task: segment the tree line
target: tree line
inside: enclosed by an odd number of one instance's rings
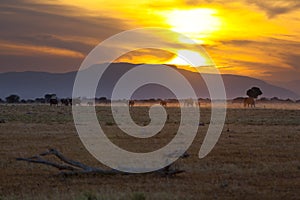
[[[12,94],[4,98],[6,99],[4,100],[0,98],[0,103],[49,103],[51,99],[56,98],[54,99],[58,99],[57,95],[55,94],[45,94],[44,97],[37,98],[33,99],[20,99],[22,98],[18,95],[16,94]]]
[[[33,103],[46,104],[50,104],[53,99],[54,101],[54,99],[62,103],[62,104],[66,104],[66,102],[72,102],[73,99],[70,97],[63,98],[59,98],[56,94],[52,93],[48,93],[43,96],[44,97],[40,97],[33,99],[23,99],[18,95],[16,94],[12,94],[8,96],[3,99],[0,98],[0,103],[18,104],[18,103],[22,104]],[[94,98],[95,102],[104,103],[108,103],[111,101],[105,97],[100,97],[98,98]],[[77,98],[74,100],[78,100],[81,98]],[[86,99],[87,101],[92,99]],[[83,99],[85,99],[84,97]]]

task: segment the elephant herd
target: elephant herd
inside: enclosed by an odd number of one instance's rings
[[[81,100],[79,99],[74,99],[66,98],[62,98],[64,99],[60,99],[60,100],[61,105],[70,106],[75,105],[79,105],[81,104]],[[58,106],[59,102],[59,100],[56,98],[52,98],[49,100],[50,106]]]
[[[50,106],[58,106],[59,104],[67,106],[77,105],[81,105],[81,100],[78,98],[74,99],[68,98],[63,98],[59,100],[57,99],[59,98],[52,98],[49,100]],[[183,101],[183,106],[186,107],[192,107],[196,106],[197,103],[200,108],[200,101],[195,100],[191,99],[186,99],[184,100]],[[251,97],[247,97],[249,98],[244,98],[243,101],[244,107],[255,107],[255,99]],[[166,107],[167,107],[169,102],[166,100],[161,100],[158,102],[161,106]],[[129,107],[134,107],[136,104],[136,100],[130,100],[127,102]],[[89,106],[93,106],[93,103],[91,102],[87,102],[88,107]]]
[[[197,103],[199,107],[200,105],[200,101],[191,99],[186,99],[184,100],[183,101],[183,106],[186,107],[193,107],[197,105]],[[162,106],[165,107],[169,106],[167,105],[173,102],[169,102],[168,100],[159,100],[155,102],[152,103],[157,103]],[[129,100],[128,102],[128,106],[130,107],[134,107],[135,106],[137,101],[133,100]]]

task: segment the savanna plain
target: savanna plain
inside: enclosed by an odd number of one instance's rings
[[[32,163],[17,161],[16,157],[29,157],[45,151],[50,148],[55,148],[61,152],[67,157],[81,162],[91,166],[107,168],[98,161],[85,149],[78,136],[73,120],[71,107],[63,106],[33,105],[0,105],[0,147],[0,199],[109,199],[252,199],[300,199],[300,104],[295,103],[290,106],[277,104],[258,104],[256,108],[245,108],[241,105],[228,105],[226,120],[220,139],[214,148],[205,158],[199,159],[198,152],[210,123],[211,109],[209,105],[201,105],[201,121],[196,138],[188,150],[189,157],[177,160],[173,165],[186,172],[173,176],[165,177],[155,173],[123,175],[112,175],[90,174],[67,176],[59,175],[60,171],[53,167]],[[169,143],[176,134],[180,123],[180,110],[176,107],[166,107],[169,117],[163,129],[154,137],[146,139],[137,139],[123,133],[114,121],[109,106],[97,106],[96,110],[99,122],[109,139],[115,144],[124,149],[134,152],[149,152],[160,148]],[[131,108],[130,112],[134,121],[140,125],[147,125],[150,121],[148,113],[149,107],[141,105]]]

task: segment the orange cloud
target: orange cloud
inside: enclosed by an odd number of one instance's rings
[[[27,55],[29,56],[33,54],[38,55],[52,55],[65,57],[82,58],[85,56],[82,53],[66,49],[52,47],[42,46],[36,46],[23,44],[19,44],[7,43],[3,41],[2,40],[0,47],[1,51],[3,52],[2,54],[19,56],[17,55]]]
[[[132,51],[128,53],[123,55],[116,60],[114,61],[117,62],[128,62],[138,64],[138,63],[155,64],[161,64],[165,63],[169,60],[173,58],[175,56],[173,53],[158,49],[153,49],[149,48],[147,49],[141,49],[134,51]]]

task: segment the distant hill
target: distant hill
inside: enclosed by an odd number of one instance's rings
[[[278,86],[279,86],[292,91],[296,93],[299,97],[300,95],[300,80],[292,80],[294,81],[280,82],[270,82],[270,83],[275,85]]]
[[[17,94],[25,99],[42,97],[47,93],[55,93],[60,97],[70,97],[72,94],[73,83],[77,72],[61,73],[33,72],[11,72],[9,73],[4,73],[0,74],[0,98],[4,98],[11,94]],[[246,90],[254,86],[260,87],[264,94],[261,96],[269,98],[273,97],[297,99],[299,95],[287,89],[281,88],[257,79],[243,76],[222,74],[226,90],[227,98],[230,99],[240,96],[245,96]],[[138,65],[126,63],[113,63],[105,73],[99,84],[100,85],[97,91],[97,97],[105,96],[109,98],[115,83],[125,72],[133,68]],[[141,87],[134,95],[133,98],[141,99],[156,98],[174,98],[174,95],[170,91],[163,87],[154,84]],[[203,80],[199,74],[180,69],[176,69],[180,72],[188,79],[195,90],[198,97],[205,98],[209,98],[209,93]],[[98,66],[93,66],[86,70],[96,70]],[[211,74],[208,76],[216,76]]]

